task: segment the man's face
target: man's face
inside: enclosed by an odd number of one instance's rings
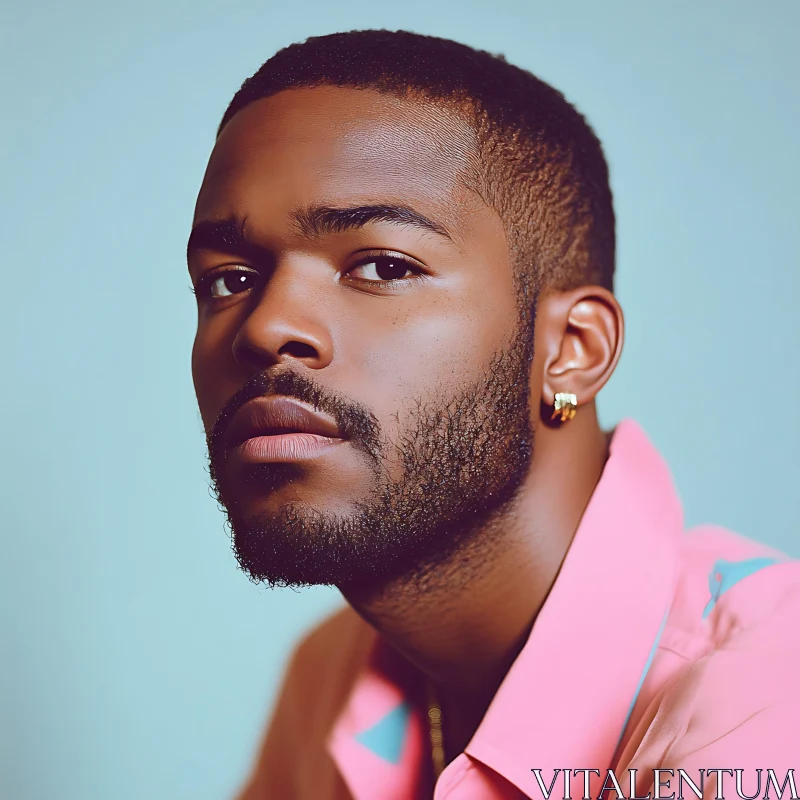
[[[325,87],[289,90],[246,107],[228,123],[215,145],[198,199],[189,251],[189,270],[198,295],[198,325],[192,359],[194,383],[208,439],[212,481],[228,516],[238,561],[253,579],[289,585],[329,583],[341,586],[417,573],[451,554],[509,502],[527,473],[532,449],[528,383],[533,346],[527,324],[520,324],[518,295],[501,220],[465,183],[474,166],[474,135],[465,123],[442,109],[365,90]]]

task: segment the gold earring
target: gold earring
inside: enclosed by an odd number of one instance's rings
[[[560,416],[561,423],[571,420],[575,415],[577,410],[577,398],[575,394],[566,392],[560,392],[555,394],[554,403],[554,410],[551,419],[555,419]]]

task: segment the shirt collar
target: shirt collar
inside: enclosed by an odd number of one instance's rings
[[[531,769],[608,769],[669,606],[684,516],[667,466],[638,425],[630,419],[619,423],[611,442],[610,455],[562,565],[560,573],[538,615],[525,646],[507,674],[465,753],[485,763],[528,794],[539,790]]]
[[[667,466],[635,421],[625,419],[617,426],[611,441],[609,457],[552,588],[537,617],[527,641],[503,681],[464,753],[486,764],[532,797],[539,789],[531,769],[598,769],[609,768],[670,603],[684,515]],[[426,739],[425,718],[407,702],[401,680],[391,676],[377,649],[358,679],[329,739],[329,747],[356,796],[362,796],[357,785],[375,786],[374,780],[392,780],[399,797],[412,796]]]

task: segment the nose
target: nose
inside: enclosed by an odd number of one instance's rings
[[[235,336],[232,347],[235,360],[249,372],[256,372],[273,365],[294,361],[312,369],[323,369],[333,360],[333,343],[331,331],[323,316],[324,304],[319,301],[319,275],[313,276],[313,270],[299,268],[284,264],[277,267],[262,291],[257,302]]]

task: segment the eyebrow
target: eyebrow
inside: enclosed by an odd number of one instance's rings
[[[231,218],[219,220],[205,220],[198,223],[192,228],[187,245],[187,258],[194,252],[202,250],[209,250],[244,254],[246,252],[250,253],[261,249],[249,240],[245,232],[246,218],[239,219]]]
[[[391,204],[376,204],[345,207],[312,206],[294,212],[290,215],[302,233],[310,238],[361,228],[371,222],[386,222],[391,224],[413,226],[451,240],[452,238],[446,228],[441,224],[430,219],[408,206]]]
[[[290,217],[300,232],[307,238],[314,238],[361,228],[372,222],[385,222],[398,225],[412,226],[451,240],[451,236],[445,227],[407,206],[390,204],[374,204],[343,207],[313,206],[291,212]],[[210,250],[246,254],[262,254],[267,251],[248,238],[245,229],[246,219],[229,218],[220,220],[205,220],[196,224],[191,231],[187,245],[187,256],[199,250]]]

